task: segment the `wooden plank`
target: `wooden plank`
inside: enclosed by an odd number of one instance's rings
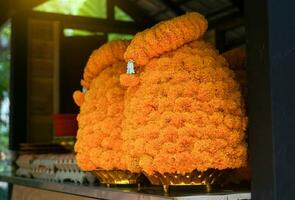
[[[49,60],[39,59],[32,59],[31,62],[31,75],[34,77],[40,77],[49,78],[53,78],[53,70],[52,72],[53,66],[53,62]]]
[[[113,20],[101,19],[89,17],[76,16],[59,14],[33,11],[28,15],[32,18],[34,18],[46,20],[51,20],[58,21],[62,24],[63,28],[81,29],[84,30],[96,32],[115,33],[119,33],[134,34],[144,29],[144,27],[140,27],[140,26],[133,22],[117,21]]]
[[[58,81],[59,67],[59,33],[60,35],[59,23],[55,21],[35,20],[29,20],[28,59],[28,76],[27,80],[28,86],[28,98],[27,102],[28,116],[28,134],[27,138],[28,142],[46,142],[51,141],[53,137],[52,124],[52,113],[58,112],[59,100],[59,85]],[[36,115],[44,118],[47,120],[43,120],[36,119]]]
[[[54,91],[53,100],[53,113],[59,113],[60,111],[60,45],[61,35],[63,34],[62,31],[61,26],[59,22],[53,22],[52,27],[53,27],[53,31],[54,45],[55,47],[53,53],[53,61],[52,59],[53,65],[53,93]]]
[[[29,87],[30,85],[30,91],[28,99],[30,105],[29,106],[30,111],[29,109],[30,116],[37,113],[40,114],[45,114],[49,116],[53,115],[53,96],[55,95],[55,91],[53,91],[53,80],[51,79],[46,79],[42,77],[39,78],[35,77],[30,77],[29,76],[30,80]]]
[[[47,143],[53,140],[53,134],[54,136],[53,127],[52,117],[51,115],[37,114],[32,115],[31,113],[30,119],[28,121],[29,124],[33,124],[32,125],[30,129],[30,133],[27,138],[28,142],[35,143]]]

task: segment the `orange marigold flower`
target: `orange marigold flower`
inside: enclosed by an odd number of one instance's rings
[[[184,44],[200,38],[204,34],[207,29],[208,24],[206,19],[200,14],[195,12],[192,12],[172,19],[167,21],[161,22],[153,27],[146,30],[142,32],[137,33],[129,46],[126,51],[124,57],[126,61],[131,60],[135,61],[136,65],[142,66],[146,65],[149,61],[149,60],[162,54],[176,49],[180,47]]]
[[[242,48],[236,48],[223,53],[222,55],[229,63],[230,68],[235,72],[236,80],[238,81],[242,88],[243,95],[245,95],[246,97],[247,91],[247,82],[246,63],[246,53],[244,49]]]
[[[129,42],[125,41],[113,41],[102,46],[92,54],[84,70],[84,87],[89,88],[85,93],[75,92],[73,96],[76,102],[80,107],[80,112],[77,118],[79,127],[75,149],[79,167],[83,170],[106,169],[104,170],[118,169],[122,169],[126,168],[125,160],[123,160],[122,151],[121,125],[123,116],[125,88],[120,85],[119,78],[120,74],[124,73],[126,64],[123,61],[123,54]]]
[[[73,94],[73,98],[76,104],[76,105],[81,106],[83,104],[84,100],[84,94],[80,91],[75,91]]]
[[[244,167],[247,161],[247,146],[245,140],[245,130],[247,122],[241,91],[233,73],[224,57],[218,54],[217,50],[211,45],[198,39],[202,36],[207,27],[205,20],[197,14],[191,13],[186,15],[161,23],[136,35],[124,55],[126,62],[130,59],[141,67],[137,75],[136,87],[128,87],[125,98],[125,102],[122,134],[123,146],[126,156],[127,167],[131,172],[141,170],[149,174],[157,172],[164,173],[188,173],[194,170],[204,171],[210,168],[220,169]],[[124,75],[125,78],[134,75]]]
[[[131,87],[135,86],[139,84],[139,80],[138,76],[134,75],[133,75],[124,74],[120,75],[120,83],[124,86]]]
[[[129,44],[129,41],[122,40],[118,40],[116,41],[112,41],[107,43],[103,45],[92,53],[85,67],[83,76],[83,80],[81,81],[81,85],[86,88],[89,88],[91,82],[93,78],[97,77],[98,74],[106,68],[116,63],[124,61],[123,56],[123,55],[126,49]]]

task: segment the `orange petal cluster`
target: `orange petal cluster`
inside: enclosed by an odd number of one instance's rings
[[[207,22],[199,14],[191,13],[159,24],[154,27],[136,35],[124,55],[126,60],[132,59],[138,65],[143,67],[142,72],[138,74],[139,84],[129,87],[126,94],[122,134],[123,144],[127,169],[133,172],[144,171],[149,174],[156,172],[165,173],[187,173],[195,170],[204,171],[210,168],[221,169],[242,167],[246,165],[247,159],[247,145],[245,141],[245,133],[247,125],[247,119],[239,85],[235,79],[235,76],[224,57],[218,54],[217,50],[208,43],[197,40],[206,29]],[[187,25],[188,22],[193,24]]]
[[[139,83],[139,79],[137,75],[122,74],[121,76],[120,74],[120,81],[121,85],[128,87],[132,87],[138,85]]]
[[[234,70],[243,69],[245,68],[246,53],[244,49],[242,48],[235,48],[233,49],[228,51],[222,54],[223,57],[227,60],[230,65],[230,68]]]
[[[82,93],[82,92],[77,90],[77,92],[76,90],[73,94],[74,103],[75,102],[77,106],[81,106],[83,104],[84,100],[84,93]]]
[[[229,67],[234,71],[236,76],[236,80],[238,81],[241,86],[243,95],[246,96],[247,96],[247,81],[246,62],[246,53],[244,49],[242,48],[236,48],[223,53],[222,55],[228,62],[229,63]]]
[[[88,91],[82,93],[79,91],[74,92],[73,96],[76,104],[80,106],[80,112],[77,118],[79,127],[77,135],[77,141],[75,145],[75,150],[77,154],[77,163],[82,170],[89,171],[97,169],[103,169],[108,170],[125,168],[124,160],[123,160],[121,132],[122,132],[121,124],[123,116],[125,88],[121,86],[119,80],[120,74],[124,73],[126,64],[123,60],[123,53],[117,54],[114,52],[121,52],[126,51],[121,47],[129,43],[126,41],[114,41],[99,48],[90,58],[92,63],[91,68],[96,70],[97,76],[91,80]]]
[[[92,53],[84,69],[83,78],[83,80],[81,80],[81,85],[86,88],[88,89],[93,79],[97,77],[99,73],[103,71],[106,68],[116,63],[124,61],[123,56],[126,49],[129,44],[129,41],[125,40],[119,40],[115,41],[112,41],[107,43],[103,45]]]
[[[200,39],[207,28],[207,22],[203,16],[197,13],[190,13],[161,23],[136,35],[128,47],[128,42],[123,41],[106,44],[92,54],[85,68],[82,82],[82,85],[90,90],[84,93],[77,91],[73,94],[76,104],[80,106],[80,112],[78,116],[79,127],[75,148],[78,164],[82,170],[93,170],[99,168],[107,170],[118,169],[127,169],[133,172],[139,172],[143,171],[149,174],[156,172],[185,174],[195,170],[204,171],[211,168],[220,169],[245,167],[247,162],[247,145],[245,141],[245,133],[247,126],[247,119],[240,87],[233,72],[225,58],[219,54],[214,47]],[[130,75],[124,74],[126,65],[123,61],[123,52],[126,61],[131,60],[139,67],[136,75]],[[121,84],[128,87],[126,91]]]
[[[174,50],[180,47],[185,43],[196,40],[202,36],[205,32],[207,28],[208,24],[205,18],[200,14],[195,12],[191,12],[181,16],[174,18],[170,20],[161,22],[154,26],[141,32],[137,33],[128,48],[124,56],[125,60],[131,60],[135,61],[138,66],[145,66],[151,58],[158,57],[162,54]]]

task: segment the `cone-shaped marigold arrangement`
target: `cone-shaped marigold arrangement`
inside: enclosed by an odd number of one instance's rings
[[[101,169],[108,170],[125,168],[124,162],[122,159],[122,153],[121,124],[123,115],[124,103],[124,97],[125,89],[119,84],[119,75],[124,73],[126,64],[123,59],[123,55],[129,43],[128,41],[114,41],[105,44],[93,52],[90,57],[84,71],[84,80],[82,80],[82,85],[88,89],[85,93],[78,91],[74,92],[73,96],[76,103],[80,108],[80,112],[77,118],[78,120],[79,129],[77,135],[77,141],[75,145],[76,156],[78,165],[82,170],[89,171],[97,169]]]
[[[207,21],[203,16],[197,13],[190,13],[161,23],[140,33],[136,34],[124,55],[125,61],[129,62],[127,74],[122,75],[120,79],[122,84],[128,87],[126,94],[122,134],[124,154],[128,170],[134,172],[143,171],[150,175],[156,172],[185,174],[197,170],[202,172],[211,169],[219,169],[238,168],[246,165],[247,151],[247,146],[245,142],[245,132],[247,124],[247,120],[242,99],[240,88],[235,79],[233,71],[229,67],[227,61],[218,52],[215,48],[201,39],[207,28]]]
[[[103,45],[92,53],[88,61],[84,70],[83,78],[81,81],[81,85],[86,88],[88,89],[93,79],[97,77],[99,74],[101,72],[106,68],[113,65],[113,64],[118,63],[124,61],[124,59],[122,56],[126,50],[126,49],[129,44],[129,42],[122,40],[118,40],[116,41],[112,41],[104,45]]]

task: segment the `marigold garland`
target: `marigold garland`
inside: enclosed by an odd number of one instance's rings
[[[246,61],[246,53],[244,48],[235,48],[233,49],[228,51],[222,54],[223,57],[228,61],[229,65],[229,66],[235,73],[236,79],[239,83],[241,85],[243,96],[246,97],[247,95],[247,82]],[[251,179],[251,171],[248,163],[247,167],[240,168],[234,171],[233,172],[233,173],[229,175],[228,179],[228,183],[238,183],[242,181],[250,181]]]
[[[97,50],[92,55],[89,60],[93,64],[85,66],[91,68],[93,76],[96,75],[92,80],[88,79],[90,85],[88,86],[89,90],[84,93],[77,91],[74,92],[73,96],[76,103],[80,108],[80,112],[77,118],[79,127],[77,135],[77,141],[75,145],[75,151],[77,154],[77,161],[78,165],[82,170],[89,171],[97,169],[103,169],[108,170],[125,168],[122,151],[121,126],[123,115],[125,88],[119,84],[119,75],[125,72],[126,63],[122,61],[124,49],[128,43],[127,41],[114,41],[104,45]]]
[[[103,45],[92,53],[85,67],[83,76],[83,80],[81,80],[81,85],[86,88],[88,89],[90,85],[92,80],[97,77],[98,74],[106,68],[110,66],[115,63],[124,61],[123,56],[124,53],[126,49],[129,44],[129,41],[125,40],[115,40],[117,41],[112,41],[107,43]]]
[[[138,83],[139,85],[139,79],[137,75],[122,74],[120,77],[120,81],[121,85],[128,87],[132,87],[137,85]]]
[[[232,54],[219,55],[215,48],[200,39],[207,28],[207,22],[203,16],[197,13],[190,13],[161,23],[136,35],[127,49],[128,42],[123,41],[106,44],[92,54],[85,68],[82,82],[83,86],[89,89],[85,94],[77,91],[73,95],[76,104],[80,106],[80,113],[78,117],[79,127],[75,149],[77,153],[77,162],[81,169],[89,171],[99,168],[107,170],[118,169],[127,169],[133,172],[139,172],[144,171],[149,174],[156,172],[165,173],[177,173],[184,174],[195,170],[204,171],[210,168],[221,169],[245,167],[247,160],[247,145],[245,141],[245,133],[247,122],[241,90],[234,73],[229,67],[226,57],[232,66],[239,65]],[[125,61],[133,60],[137,66],[141,66],[140,70],[136,70],[136,75],[130,75],[124,74],[126,65],[123,61],[123,54],[125,50]],[[128,87],[127,92],[119,85],[119,81],[123,85]]]
[[[207,28],[208,24],[205,18],[200,14],[195,12],[191,12],[181,16],[174,18],[170,20],[161,22],[154,26],[141,32],[137,33],[128,48],[124,56],[126,61],[131,60],[135,61],[138,66],[143,66],[147,64],[151,58],[157,57],[164,53],[177,49],[185,43],[195,40],[199,39],[205,32]]]
[[[84,100],[84,94],[80,91],[75,91],[73,94],[73,98],[75,103],[77,104],[75,105],[81,106],[83,104]]]
[[[132,79],[125,79],[125,84],[130,86],[127,90],[124,113],[122,139],[127,169],[133,172],[144,171],[149,174],[156,172],[165,173],[187,173],[195,170],[204,171],[210,168],[221,169],[242,167],[246,165],[247,155],[247,146],[245,142],[245,132],[247,125],[247,119],[239,85],[235,79],[235,75],[224,58],[208,43],[201,41],[192,41],[198,39],[205,32],[207,23],[199,14],[191,13],[186,15],[161,23],[135,36],[125,54],[125,60],[133,59],[136,65],[143,66],[142,72],[138,74],[139,84],[128,84],[128,80],[133,81]],[[186,23],[195,23],[189,25]],[[201,23],[203,28],[199,27]]]

